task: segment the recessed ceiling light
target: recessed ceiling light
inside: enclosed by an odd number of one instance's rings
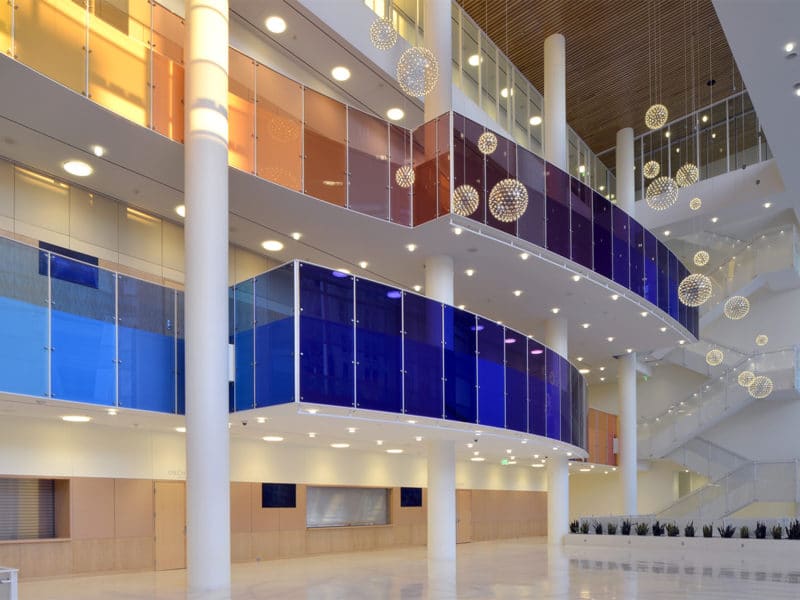
[[[523,291],[521,290],[514,290],[513,292],[514,296],[518,297],[522,295],[523,293]]]
[[[421,442],[423,438],[422,436],[415,436],[415,439],[417,442]]]
[[[297,241],[301,239],[302,235],[300,232],[293,232],[289,235],[296,241]]]
[[[607,336],[607,340],[608,342],[612,342],[614,341],[614,337],[613,336],[609,336],[608,338]]]
[[[663,233],[666,237],[670,236],[671,232],[670,230],[665,230]]]
[[[646,318],[648,316],[648,312],[646,311],[642,311],[641,313],[640,311],[640,316],[644,318]]]
[[[182,204],[177,206],[176,206],[174,210],[181,218],[185,218],[186,214],[186,206]]]
[[[605,190],[605,186],[604,185],[600,185],[598,189],[600,190],[598,191],[602,191],[601,192]]]
[[[284,440],[284,438],[280,436],[270,435],[266,436],[262,436],[262,440],[269,442],[280,442]]]
[[[633,349],[632,351],[632,348],[627,348],[626,351],[628,353],[632,353]]]
[[[82,415],[67,415],[61,417],[63,421],[75,423],[83,423],[91,421],[92,419],[91,417]]]
[[[579,165],[578,170],[579,174],[585,174],[586,170],[586,169],[585,165]]]
[[[679,345],[683,345],[685,344],[685,340],[680,340],[678,341]]]
[[[417,284],[413,286],[413,290],[416,292],[420,292],[422,290],[422,286],[418,284]]]
[[[540,125],[542,122],[542,117],[537,115],[536,115],[532,117],[531,117],[529,121],[531,125],[536,126]]]
[[[68,173],[77,177],[87,177],[93,173],[93,168],[88,163],[78,160],[70,160],[62,163],[62,168]]]
[[[473,54],[468,57],[468,63],[470,66],[477,67],[482,61],[481,57],[477,54]]]
[[[485,461],[485,458],[483,457],[478,456],[475,456],[470,458],[470,460],[474,462],[481,462]]]
[[[178,426],[180,427],[175,427],[174,430],[179,433],[185,433],[186,431],[186,427],[184,426]]]
[[[398,448],[391,448],[386,450],[386,452],[390,454],[399,454],[403,453],[403,450]]]
[[[552,447],[553,452],[554,451],[558,451],[558,447]]]
[[[522,440],[521,441],[522,444],[527,444],[528,442],[528,440],[526,439],[524,439]]]
[[[582,368],[584,369],[579,369],[579,373],[583,375],[589,374],[591,371],[591,370],[587,368]]]
[[[663,333],[667,331],[667,327],[666,326],[662,326],[661,328],[660,326],[660,331]]]
[[[571,277],[571,278],[573,282],[578,282],[581,280],[581,276],[577,274],[576,274]]]
[[[355,427],[348,427],[347,429],[348,433],[354,434],[355,432],[356,434],[357,428]]]
[[[579,471],[582,472],[589,472],[592,470],[589,468],[580,468]]]
[[[329,445],[333,448],[339,449],[348,448],[350,447],[350,444],[346,443],[332,443]]]
[[[521,252],[519,256],[521,260],[525,261],[526,259],[527,261],[530,255],[526,252]]]
[[[465,304],[459,304],[457,308],[461,309],[459,310],[463,310],[467,307],[466,306]]]
[[[115,409],[108,409],[107,412],[108,415],[112,416],[116,416],[118,413],[119,412]]]
[[[417,421],[413,419],[409,419],[408,418],[407,423],[412,424],[416,424],[417,422]]]
[[[704,123],[706,123],[708,120],[708,115],[704,115],[701,117],[701,121]]]
[[[267,240],[261,243],[264,250],[274,252],[280,251],[284,248],[284,244],[282,242],[275,240]]]
[[[380,446],[383,445],[384,441],[382,440],[376,440],[376,444]]]
[[[465,274],[469,277],[471,277],[474,275],[475,271],[475,270],[470,268],[465,270]]]
[[[582,328],[587,329],[590,327],[590,323],[584,323],[580,325]]]
[[[309,432],[308,435],[309,438],[315,438],[317,434],[315,433],[317,432]]]
[[[772,205],[772,203],[770,202],[765,202],[763,205],[764,208],[770,208]]]
[[[318,409],[316,408],[308,408],[306,412],[310,414],[316,414],[318,411]]]
[[[413,252],[417,249],[417,245],[416,244],[410,243],[405,246],[406,248],[409,252]]]
[[[605,377],[600,377],[600,381],[603,382],[605,381]]]
[[[349,69],[343,66],[337,66],[332,69],[331,74],[334,79],[341,82],[349,80],[351,76],[351,73]]]
[[[499,325],[502,325],[503,323],[503,321],[501,320],[499,320],[495,322]]]
[[[103,157],[106,153],[107,152],[105,148],[99,145],[92,145],[90,148],[93,154],[98,157]]]
[[[800,97],[800,82],[794,85],[794,92],[796,96]]]
[[[463,231],[464,230],[460,227],[454,227],[453,229],[453,233],[456,235],[461,235]]]
[[[665,133],[665,137],[668,138],[670,137],[670,131],[666,131]]]
[[[789,53],[793,52],[796,46],[794,42],[787,42],[784,47],[784,52]]]
[[[504,98],[508,98],[509,94],[509,89],[507,88],[502,88],[500,92],[501,97]],[[513,96],[514,94],[513,88],[511,91],[510,89],[510,95]]]
[[[676,147],[675,149],[676,153],[680,153],[680,147]]]
[[[404,111],[400,108],[394,107],[389,109],[388,109],[386,114],[389,119],[395,121],[400,120],[404,118]]]
[[[556,307],[554,307],[550,309],[553,314],[557,314],[560,312],[560,308]]]
[[[718,217],[712,217],[711,220],[712,223],[717,223],[719,219]]]
[[[286,30],[287,26],[285,20],[278,16],[269,16],[265,21],[265,25],[268,30],[272,33],[278,34],[282,33]]]
[[[544,466],[544,464],[538,463],[535,463],[531,464],[531,467],[536,468],[543,468]]]
[[[615,301],[619,299],[619,294],[612,294],[611,297],[612,300]]]
[[[361,261],[358,263],[360,268],[365,269],[367,268],[369,263],[366,261]]]
[[[576,361],[578,362],[582,362],[584,359],[585,358],[581,356],[577,356],[579,357],[576,357]]]

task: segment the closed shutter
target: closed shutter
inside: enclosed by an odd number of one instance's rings
[[[0,540],[42,539],[55,537],[54,496],[54,480],[24,479],[6,479],[0,478]]]

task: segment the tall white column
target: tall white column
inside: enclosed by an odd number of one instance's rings
[[[428,558],[429,562],[441,562],[454,561],[456,557],[456,515],[455,492],[455,443],[451,440],[433,440],[428,443],[427,478],[427,532]]]
[[[424,98],[424,118],[426,122],[431,120],[451,110],[452,106],[452,26],[451,5],[448,0],[423,0],[424,36],[424,46],[431,50],[438,61],[439,71],[439,79],[435,88]]]
[[[559,354],[567,359],[568,355],[568,339],[567,320],[562,317],[553,317],[545,321],[545,337],[544,341],[546,345]]]
[[[544,147],[546,160],[564,171],[568,170],[566,107],[566,71],[565,38],[560,34],[552,34],[545,39],[544,46]]]
[[[454,265],[452,257],[445,255],[429,256],[425,261],[424,265],[425,273],[425,292],[426,296],[435,300],[451,305],[453,304],[454,296]]]
[[[633,128],[628,127],[617,131],[616,138],[616,196],[618,204],[629,215],[634,216],[635,208],[634,135]]]
[[[230,496],[228,406],[228,123],[228,0],[186,0],[185,153],[185,320],[186,353],[187,575],[189,590],[194,594],[224,590],[230,588]]]
[[[568,460],[564,454],[550,455],[547,460],[547,477],[548,495],[547,500],[548,522],[548,543],[558,545],[563,543],[564,536],[568,534],[569,516],[569,483]]]
[[[637,499],[638,494],[637,483],[637,429],[636,378],[636,353],[631,353],[620,357],[618,374],[619,394],[619,410],[620,424],[619,439],[620,473],[623,489],[624,511],[626,515],[633,515],[638,514]]]

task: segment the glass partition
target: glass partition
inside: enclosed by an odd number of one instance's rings
[[[255,399],[255,407],[261,407],[290,402],[295,399],[294,383],[295,385],[294,318],[294,265],[290,263],[260,275],[254,279],[254,327],[255,365],[254,369]]]
[[[348,154],[349,208],[359,212],[385,220],[390,219],[390,196],[389,179],[390,175],[389,154],[389,125],[382,120],[352,108],[348,108]]]
[[[346,172],[347,168],[347,111],[345,105],[305,87],[303,96],[304,118],[304,135],[303,139],[304,165],[304,193],[340,206],[346,206],[347,202]]]
[[[235,379],[233,401],[231,410],[242,410],[255,408],[255,283],[254,279],[248,279],[230,288],[229,319],[232,323],[230,342],[234,344],[235,350]]]
[[[505,374],[504,361],[505,331],[503,327],[492,321],[478,317],[477,321],[478,355],[478,420],[480,424],[497,427],[505,427]]]
[[[444,355],[445,395],[445,419],[474,423],[477,419],[477,372],[476,355],[477,349],[476,318],[474,314],[450,306],[444,305]]]
[[[255,145],[256,141],[255,126],[255,102],[256,70],[254,61],[243,54],[231,48],[229,54],[228,120],[229,132],[229,165],[249,173],[255,173]]]
[[[183,47],[185,23],[183,19],[157,4],[153,4],[152,59],[152,127],[158,132],[175,141],[183,142],[184,134],[184,72]]]
[[[438,418],[444,415],[443,381],[444,375],[442,356],[443,348],[443,304],[408,292],[403,292],[404,344],[404,412],[408,414]]]

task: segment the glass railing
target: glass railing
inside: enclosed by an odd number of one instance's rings
[[[453,188],[466,184],[473,186],[478,192],[480,200],[477,208],[469,218],[524,240],[574,262],[611,280],[653,304],[696,336],[698,331],[698,310],[679,302],[678,285],[690,272],[666,246],[628,214],[580,180],[557,168],[510,140],[496,134],[498,145],[494,152],[485,156],[478,148],[478,138],[487,130],[481,125],[454,112],[453,151]],[[486,201],[493,186],[506,177],[516,177],[526,188],[528,195],[528,208],[518,220],[508,223],[499,221],[491,214]]]
[[[667,458],[689,469],[706,477],[712,481],[716,480],[745,464],[750,461],[745,458],[728,450],[699,437],[695,437],[667,456]]]
[[[231,337],[235,344],[236,380],[232,397],[233,410],[245,410],[295,400],[303,402],[449,420],[540,435],[586,448],[586,385],[577,368],[550,349],[526,335],[478,315],[396,288],[309,263],[293,262],[237,285],[232,294]]]

